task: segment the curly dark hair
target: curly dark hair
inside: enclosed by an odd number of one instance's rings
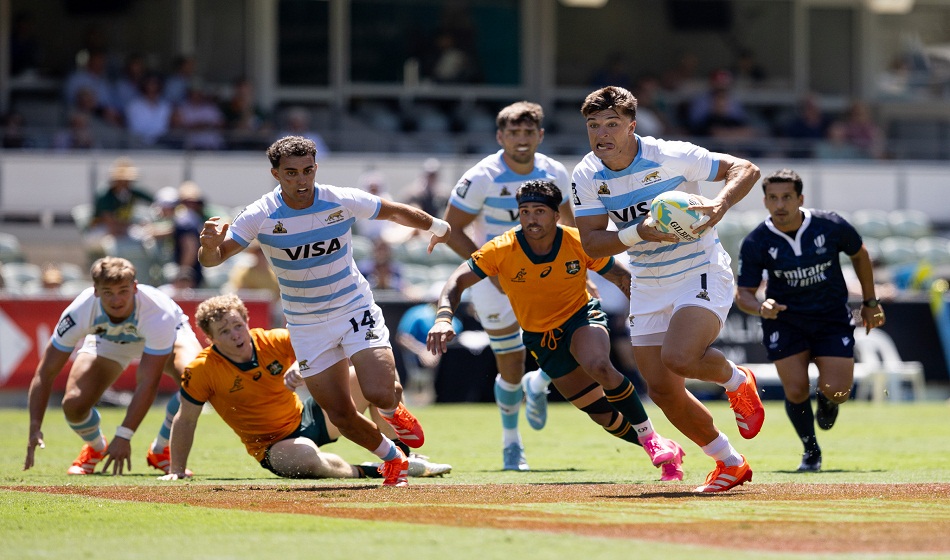
[[[278,168],[282,157],[301,156],[311,156],[315,158],[317,151],[315,143],[311,140],[300,136],[286,136],[273,143],[267,150],[267,156],[274,170]]]

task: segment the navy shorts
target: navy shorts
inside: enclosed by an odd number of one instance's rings
[[[783,312],[779,314],[779,319],[771,320],[762,320],[763,342],[767,352],[768,359],[773,362],[802,352],[808,351],[812,357],[837,357],[854,358],[854,325],[849,321],[829,321],[821,318],[787,315]]]
[[[599,299],[592,298],[588,303],[574,314],[560,327],[546,333],[539,333],[523,331],[523,342],[541,368],[552,378],[562,377],[575,370],[580,365],[571,353],[570,349],[573,333],[580,328],[590,325],[601,325],[609,333],[607,323],[608,319],[606,313],[602,310]]]
[[[322,410],[312,397],[308,397],[303,402],[303,407],[301,415],[301,422],[297,429],[286,437],[284,440],[302,437],[309,439],[319,447],[333,442],[337,439],[331,439],[328,432],[326,421]],[[269,458],[270,449],[268,449],[260,463],[262,467],[277,474],[273,469],[270,463]]]

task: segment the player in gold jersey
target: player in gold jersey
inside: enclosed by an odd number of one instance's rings
[[[681,480],[683,450],[677,443],[661,436],[656,432],[631,382],[610,363],[607,319],[598,300],[587,291],[587,269],[599,272],[629,297],[630,272],[612,257],[595,259],[584,253],[577,228],[558,225],[561,192],[551,181],[533,180],[523,183],[517,192],[520,225],[487,242],[452,274],[441,293],[436,321],[428,335],[427,348],[435,354],[445,353],[447,343],[455,337],[452,318],[463,291],[486,277],[497,276],[523,330],[524,344],[561,394],[612,435],[643,447],[656,467],[662,467],[661,480]]]
[[[291,478],[339,478],[380,477],[375,468],[380,464],[351,465],[337,455],[321,451],[320,446],[339,439],[340,431],[327,420],[324,413],[312,398],[300,399],[292,388],[302,382],[288,331],[284,329],[249,329],[247,308],[237,296],[229,294],[210,298],[199,305],[196,314],[197,327],[212,341],[184,371],[180,391],[182,405],[172,424],[170,448],[171,452],[169,474],[162,479],[174,480],[191,476],[186,467],[203,403],[208,402],[241,439],[247,450],[263,467],[280,476]],[[420,456],[410,457],[409,476],[431,476],[451,471],[451,466],[430,463]],[[351,370],[351,395],[359,411],[369,407]],[[384,432],[393,430],[377,416],[376,423]],[[396,441],[395,432],[387,436]]]

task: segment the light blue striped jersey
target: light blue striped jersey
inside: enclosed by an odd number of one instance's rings
[[[476,245],[480,246],[515,226],[519,225],[518,210],[515,197],[517,190],[524,181],[535,179],[548,180],[554,183],[561,191],[566,202],[569,196],[568,190],[569,178],[566,168],[559,162],[543,154],[535,153],[534,169],[527,175],[517,174],[508,167],[502,156],[503,149],[494,154],[486,157],[464,173],[452,192],[449,204],[465,212],[476,216],[472,223],[473,240]]]
[[[143,353],[157,355],[169,354],[173,349],[179,325],[187,321],[187,317],[177,303],[158,289],[148,285],[138,284],[134,299],[134,309],[130,317],[119,323],[112,323],[102,307],[100,298],[96,296],[94,287],[87,288],[74,299],[62,314],[50,342],[56,349],[70,353],[88,334],[94,334],[105,340],[119,344],[126,344],[144,342]]]
[[[639,146],[638,154],[628,167],[619,171],[610,170],[591,151],[573,170],[573,204],[576,217],[606,215],[621,229],[639,224],[649,212],[652,201],[659,193],[675,190],[702,195],[698,182],[714,180],[720,160],[714,153],[690,143],[635,136]],[[632,274],[636,280],[660,282],[679,279],[688,271],[711,265],[713,270],[730,268],[730,257],[722,248],[717,235],[714,230],[695,242],[661,243],[642,241],[628,249]]]
[[[303,210],[292,209],[283,201],[279,186],[243,210],[230,227],[228,235],[244,247],[257,238],[278,279],[284,315],[290,325],[322,323],[357,309],[368,308],[374,303],[369,284],[353,262],[351,229],[356,219],[374,219],[381,209],[381,198],[361,190],[316,184],[314,204]]]

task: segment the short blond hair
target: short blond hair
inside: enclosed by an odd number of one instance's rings
[[[247,323],[248,317],[248,311],[243,301],[236,294],[226,294],[212,297],[199,304],[195,314],[196,326],[209,337],[211,336],[211,324],[222,319],[226,315],[232,311],[236,311]]]
[[[91,268],[91,276],[95,286],[110,285],[119,284],[125,282],[134,282],[136,277],[136,271],[134,265],[126,259],[118,257],[104,257],[95,261]]]

